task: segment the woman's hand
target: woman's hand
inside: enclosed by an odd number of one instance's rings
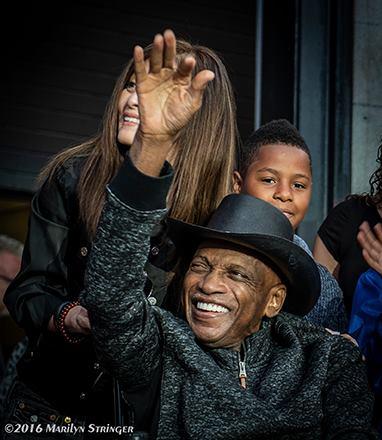
[[[66,328],[69,333],[90,334],[90,330],[91,328],[87,309],[79,305],[69,310],[65,319],[64,324]]]
[[[158,175],[167,156],[173,145],[174,138],[180,129],[185,126],[194,114],[200,107],[202,103],[203,92],[209,81],[213,80],[214,72],[207,70],[200,71],[193,79],[192,74],[196,61],[192,56],[186,56],[176,65],[176,39],[174,33],[170,30],[166,30],[163,35],[157,34],[154,39],[153,46],[149,59],[145,61],[143,49],[139,46],[134,47],[135,78],[139,103],[140,125],[134,142],[130,150],[130,157],[136,167],[145,174]]]
[[[66,329],[69,333],[77,333],[87,335],[91,333],[91,327],[87,309],[79,305],[70,309],[65,318],[64,324]],[[49,321],[48,326],[48,331],[56,332],[56,327],[54,323],[54,316],[52,316]]]
[[[369,266],[382,275],[382,224],[380,223],[376,224],[372,230],[369,225],[366,221],[361,224],[359,228],[359,232],[357,236],[358,241],[362,248],[362,254],[365,260]]]

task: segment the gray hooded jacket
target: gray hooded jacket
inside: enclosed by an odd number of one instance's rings
[[[139,390],[149,386],[160,368],[160,412],[156,438],[165,440],[178,439],[313,439],[332,438],[345,440],[374,438],[370,428],[372,397],[368,390],[365,370],[357,348],[339,336],[333,336],[297,317],[283,313],[277,317],[264,322],[262,328],[245,340],[245,364],[247,376],[247,390],[240,387],[238,353],[229,349],[207,349],[199,344],[185,321],[158,307],[151,305],[143,293],[145,278],[143,269],[149,249],[149,234],[164,213],[165,191],[162,202],[158,201],[158,187],[166,184],[160,179],[155,183],[157,190],[153,195],[151,184],[145,185],[145,175],[141,177],[139,202],[130,203],[132,189],[123,190],[111,187],[118,197],[109,190],[106,203],[90,259],[82,303],[89,311],[96,348],[102,364],[118,377],[126,390]]]

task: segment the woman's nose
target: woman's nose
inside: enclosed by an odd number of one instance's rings
[[[127,103],[130,108],[137,107],[138,107],[138,96],[136,91],[134,91],[134,92],[130,94],[128,98]]]

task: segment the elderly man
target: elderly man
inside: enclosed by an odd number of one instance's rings
[[[149,66],[145,65],[140,47],[135,49],[136,76],[141,123],[136,139],[121,169],[109,187],[105,206],[89,261],[86,287],[81,300],[89,311],[94,339],[101,363],[119,379],[133,416],[135,429],[149,430],[152,438],[167,439],[310,439],[333,438],[346,440],[374,438],[370,428],[372,398],[368,390],[365,370],[357,348],[339,336],[335,336],[298,318],[313,307],[320,288],[317,268],[310,256],[293,242],[293,231],[287,218],[273,206],[248,195],[226,196],[205,228],[168,218],[168,233],[176,245],[180,258],[174,284],[180,286],[178,294],[182,304],[182,316],[178,317],[154,305],[143,293],[145,278],[143,268],[149,248],[150,231],[164,214],[166,195],[171,182],[171,172],[164,162],[169,155],[176,129],[199,108],[205,83],[213,79],[207,70],[192,78],[193,59],[187,58],[177,66],[171,62],[174,44],[173,33],[167,32],[155,39]],[[156,106],[162,111],[153,114],[148,110]]]

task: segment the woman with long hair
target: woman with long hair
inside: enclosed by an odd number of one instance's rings
[[[382,434],[382,406],[381,365],[382,361],[380,349],[382,343],[381,320],[382,304],[381,299],[382,271],[377,263],[382,243],[382,146],[382,142],[378,148],[376,161],[378,166],[369,179],[370,188],[369,193],[349,196],[331,211],[319,229],[314,248],[314,256],[322,264],[326,266],[336,276],[344,293],[344,302],[350,319],[348,332],[357,342],[361,351],[365,358],[370,385],[375,397],[374,412],[374,424]]]
[[[372,228],[381,221],[382,213],[382,144],[378,147],[377,159],[378,167],[369,179],[370,187],[369,193],[358,195],[350,195],[329,212],[328,216],[320,227],[316,239],[313,252],[315,260],[326,267],[336,277],[343,292],[346,311],[350,316],[354,292],[359,276],[370,267],[362,255],[362,250],[357,241],[357,235],[361,224],[366,220]]]
[[[6,303],[13,317],[26,331],[29,338],[28,350],[18,365],[18,377],[9,393],[6,420],[29,420],[34,414],[41,423],[72,423],[76,426],[92,423],[110,422],[113,396],[109,378],[97,361],[89,334],[90,326],[86,309],[79,304],[78,299],[84,285],[84,274],[88,255],[104,205],[106,186],[115,179],[123,178],[123,168],[126,156],[134,154],[135,135],[142,118],[155,115],[155,109],[141,113],[136,91],[134,64],[132,59],[118,78],[108,105],[98,134],[88,140],[57,155],[41,173],[42,186],[33,198],[29,230],[21,271],[6,293]],[[161,43],[173,48],[174,58],[169,69],[171,76],[182,75],[180,71],[190,58],[194,59],[193,81],[204,76],[204,83],[198,110],[194,108],[193,115],[177,133],[168,152],[167,159],[173,167],[174,173],[167,202],[169,214],[175,218],[190,222],[203,224],[225,195],[231,191],[231,178],[235,163],[237,135],[235,102],[231,84],[222,61],[212,50],[175,39],[172,31],[166,31],[163,36],[156,36],[152,44],[143,50],[142,56],[151,67],[155,67],[155,48]],[[148,271],[148,290],[154,302],[158,301],[152,293],[158,286],[161,293],[167,281],[167,273],[171,266],[168,261],[165,233],[161,232],[152,249]],[[138,396],[139,406],[147,406],[151,396]],[[145,425],[145,421],[135,419],[135,426],[139,428]]]

